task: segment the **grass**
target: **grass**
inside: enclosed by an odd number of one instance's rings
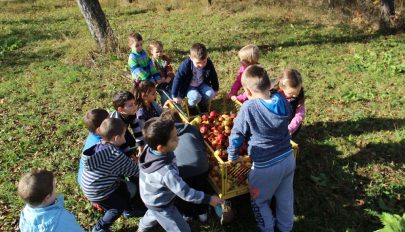
[[[207,45],[219,75],[222,93],[229,90],[239,67],[237,52],[244,45],[254,43],[261,48],[261,64],[269,70],[271,77],[275,78],[286,67],[296,67],[302,74],[305,81],[307,116],[298,141],[301,149],[295,177],[295,231],[371,231],[382,227],[376,215],[385,212],[401,214],[405,211],[405,109],[405,89],[403,84],[405,76],[405,35],[400,33],[389,35],[382,35],[353,27],[340,20],[334,13],[326,13],[319,9],[289,6],[281,7],[249,2],[215,2],[212,8],[198,2],[170,1],[163,3],[159,1],[147,1],[129,5],[120,1],[102,2],[104,10],[122,46],[122,53],[103,56],[94,52],[94,44],[81,14],[73,1],[54,2],[42,1],[2,1],[0,17],[0,113],[2,126],[0,136],[0,218],[2,222],[0,230],[9,231],[18,228],[18,214],[24,203],[16,196],[15,184],[22,174],[33,168],[46,168],[54,171],[58,179],[58,191],[64,194],[67,209],[74,213],[78,220],[89,231],[100,215],[92,210],[76,183],[76,174],[83,141],[87,133],[82,125],[82,115],[89,109],[99,107],[111,109],[111,98],[114,92],[129,88],[128,82],[122,76],[126,74],[126,36],[133,30],[140,31],[146,42],[156,38],[163,41],[175,67],[184,59],[191,44],[198,41]],[[241,198],[242,215],[232,225],[220,226],[217,220],[210,219],[208,224],[192,223],[192,231],[255,231],[255,224],[246,199]],[[116,231],[135,230],[137,219],[120,220],[113,226]]]

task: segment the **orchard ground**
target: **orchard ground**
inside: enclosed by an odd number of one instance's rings
[[[82,122],[82,116],[89,109],[100,107],[112,110],[111,98],[116,91],[131,88],[128,81],[126,36],[133,30],[138,31],[144,36],[146,50],[150,39],[160,39],[176,68],[187,55],[188,48],[196,41],[206,44],[219,75],[221,92],[228,92],[239,68],[238,49],[252,42],[261,48],[260,62],[274,79],[285,67],[294,67],[300,71],[304,79],[307,115],[297,143],[301,146],[295,177],[295,231],[371,231],[382,227],[375,215],[385,212],[401,214],[405,211],[405,109],[405,35],[399,32],[391,35],[383,35],[351,26],[336,13],[302,6],[275,6],[246,1],[215,2],[210,9],[204,1],[151,1],[128,4],[123,1],[102,2],[103,8],[121,44],[121,52],[104,56],[94,52],[94,43],[75,1],[2,1],[0,17],[0,114],[1,118],[0,149],[0,217],[1,221],[0,230],[9,231],[17,228],[19,215],[24,203],[16,196],[16,183],[22,174],[33,168],[46,168],[54,171],[58,179],[58,191],[65,196],[66,208],[72,212],[88,232],[101,214],[94,211],[79,189],[76,175],[83,142],[87,133]],[[255,222],[249,207],[248,198],[242,198],[242,214],[231,224],[222,227],[211,212],[208,224],[191,221],[192,231],[255,231]],[[121,219],[112,228],[117,231],[135,230],[138,219]]]

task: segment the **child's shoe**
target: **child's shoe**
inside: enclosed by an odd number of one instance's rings
[[[208,217],[207,213],[202,214],[198,215],[198,217],[201,223],[203,223],[207,222]]]
[[[92,232],[110,232],[110,230],[108,229],[97,229],[95,226],[92,230]]]

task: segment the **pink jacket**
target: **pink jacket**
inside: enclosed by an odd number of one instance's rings
[[[245,93],[243,93],[239,95],[237,95],[239,90],[240,90],[242,86],[241,82],[241,78],[243,73],[246,69],[245,67],[241,66],[236,77],[236,79],[231,88],[229,95],[233,96],[237,96],[237,100],[243,103],[243,102],[247,100],[247,97]]]

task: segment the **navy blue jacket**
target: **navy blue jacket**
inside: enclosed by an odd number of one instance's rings
[[[176,97],[185,98],[193,76],[192,68],[193,64],[190,58],[188,58],[182,62],[175,76],[173,81],[171,93],[171,97]],[[218,91],[219,89],[218,77],[213,64],[211,60],[208,58],[206,66],[203,69],[204,83],[212,87],[214,91]]]

